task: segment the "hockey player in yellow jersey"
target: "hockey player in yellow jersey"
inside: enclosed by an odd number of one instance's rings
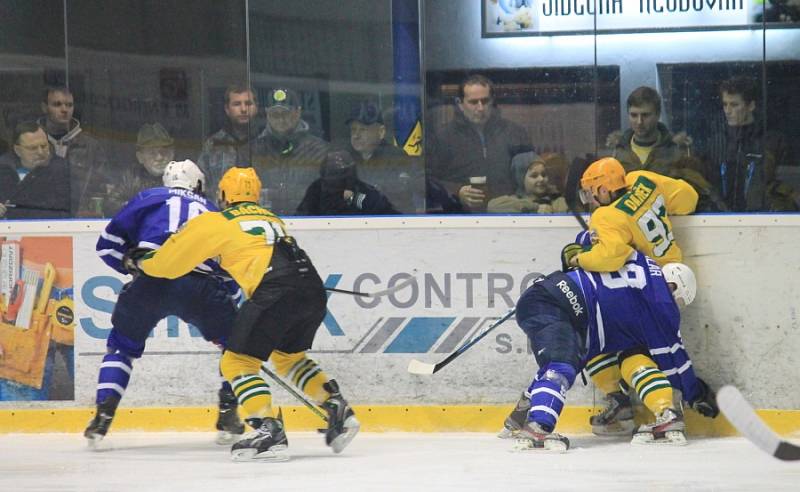
[[[341,452],[359,431],[359,423],[347,401],[341,395],[337,382],[329,378],[315,362],[307,357],[305,351],[311,348],[315,334],[325,315],[327,299],[323,284],[310,259],[287,232],[281,219],[256,203],[262,186],[253,168],[233,167],[225,173],[219,183],[218,199],[221,211],[203,214],[187,222],[184,228],[170,237],[160,249],[135,260],[136,266],[149,276],[168,278],[180,277],[206,258],[215,258],[242,288],[247,299],[238,310],[227,349],[220,362],[222,374],[230,383],[254,430],[232,446],[233,460],[285,461],[288,457],[288,444],[282,419],[273,412],[270,388],[260,374],[261,361],[270,360],[279,375],[284,376],[328,412],[328,424],[325,440],[335,453]]]
[[[643,253],[655,260],[661,266],[670,263],[682,262],[682,253],[674,237],[670,215],[685,215],[694,212],[699,196],[692,186],[682,180],[669,178],[649,171],[637,171],[626,174],[621,164],[615,158],[603,158],[591,164],[581,178],[581,198],[586,203],[592,203],[596,208],[590,218],[592,241],[591,248],[568,257],[568,266],[579,267],[589,271],[606,272],[616,271],[621,268],[630,254],[635,250]]]
[[[582,244],[570,243],[562,251],[562,266],[564,270],[577,267],[593,272],[617,272],[635,250],[653,258],[659,266],[682,262],[682,252],[675,240],[670,215],[684,215],[694,212],[699,194],[685,181],[646,171],[626,173],[620,162],[613,158],[603,158],[591,164],[585,171],[581,179],[581,200],[594,208],[590,221],[590,230],[584,233]],[[621,354],[601,354],[586,363],[586,369],[595,385],[606,395],[607,407],[599,414],[591,417],[590,421],[594,434],[629,436],[634,430],[633,412],[625,380],[634,381],[634,388],[643,403],[656,415],[663,406],[671,402],[671,389],[665,388],[653,389],[654,375],[659,373],[657,366],[645,349]],[[703,380],[697,379],[704,393],[702,397],[689,404],[702,414],[713,417],[718,413],[713,393]],[[512,436],[519,429],[522,416],[527,413],[526,404],[527,399],[524,394],[506,421],[500,437]]]
[[[694,212],[699,195],[687,182],[646,171],[635,171],[627,174],[620,162],[613,158],[603,158],[591,164],[585,171],[581,179],[581,199],[594,208],[590,219],[589,244],[566,246],[561,257],[565,267],[580,267],[587,271],[610,272],[620,269],[634,250],[641,252],[652,258],[661,267],[669,263],[682,263],[683,254],[675,239],[670,215],[686,215]],[[640,353],[602,354],[587,362],[586,369],[595,385],[606,395],[607,406],[601,414],[592,417],[590,421],[594,432],[601,435],[629,435],[634,427],[632,410],[626,380],[635,382],[633,388],[647,408],[657,415],[659,408],[670,398],[667,389],[651,389],[651,380],[658,367],[646,351]],[[699,385],[703,388],[703,398],[691,403],[701,414],[714,417],[718,411],[713,401],[713,394],[706,384],[698,378]]]

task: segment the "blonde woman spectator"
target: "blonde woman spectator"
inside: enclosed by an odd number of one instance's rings
[[[536,213],[540,214],[557,213],[564,213],[568,211],[568,205],[560,190],[565,162],[556,154],[549,154],[542,157],[531,151],[518,154],[512,159],[511,168],[516,187],[516,194],[501,196],[488,201],[487,211],[491,213]]]

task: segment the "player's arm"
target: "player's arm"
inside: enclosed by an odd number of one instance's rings
[[[190,272],[193,268],[207,259],[218,255],[219,250],[218,245],[219,241],[214,238],[214,232],[220,224],[215,221],[217,213],[204,213],[187,222],[180,231],[170,236],[164,244],[157,250],[144,256],[139,263],[140,269],[149,276],[171,279],[177,278]]]
[[[699,196],[696,190],[688,183],[681,179],[675,179],[661,176],[657,176],[657,184],[662,191],[664,197],[666,202],[667,213],[670,215],[687,215],[695,211]]]
[[[124,267],[122,263],[123,256],[127,250],[137,245],[132,243],[133,239],[137,234],[135,229],[138,224],[137,213],[138,209],[136,201],[132,201],[114,216],[100,235],[96,244],[96,251],[101,260],[105,262],[108,266],[120,273],[127,274],[128,272]]]
[[[590,250],[576,255],[575,259],[576,265],[588,271],[607,272],[616,271],[623,267],[626,260],[633,250],[630,245],[633,241],[632,235],[626,223],[627,218],[614,216],[614,211],[609,207],[602,207],[594,213],[591,220],[592,228],[596,233],[596,242]]]

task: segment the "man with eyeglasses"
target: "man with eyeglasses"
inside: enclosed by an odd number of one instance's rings
[[[70,218],[76,200],[71,199],[74,194],[70,187],[69,166],[65,160],[51,153],[51,149],[46,133],[43,128],[33,121],[19,123],[15,128],[13,137],[14,141],[13,150],[0,157],[0,217],[14,219],[49,218]]]
[[[461,83],[457,100],[457,110],[454,119],[433,137],[428,153],[429,157],[428,168],[431,176],[442,183],[450,193],[456,195],[465,209],[474,212],[485,211],[488,200],[494,197],[511,194],[516,191],[510,165],[512,156],[516,154],[516,150],[524,146],[530,146],[530,139],[525,129],[515,123],[501,117],[499,110],[495,107],[492,81],[482,75],[472,75]],[[476,186],[477,181],[471,182],[470,178],[481,178],[485,186]]]

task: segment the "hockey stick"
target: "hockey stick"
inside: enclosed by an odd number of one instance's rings
[[[717,392],[717,402],[721,410],[734,427],[746,438],[762,450],[778,459],[786,461],[793,461],[800,460],[800,446],[791,443],[782,439],[769,428],[759,417],[750,404],[736,387],[727,384]]]
[[[293,396],[311,410],[316,415],[327,423],[329,418],[310,400],[304,395],[297,391],[287,383],[279,376],[268,368],[265,364],[261,364],[261,370]]]
[[[491,332],[495,328],[509,319],[515,314],[517,308],[513,308],[505,315],[494,322],[482,332],[463,344],[451,354],[441,361],[435,364],[426,363],[413,358],[409,363],[407,371],[413,374],[428,375],[436,373],[474,345]]]
[[[325,287],[325,290],[332,292],[347,294],[359,297],[369,297],[374,298],[388,295],[400,290],[417,281],[416,277],[412,276],[398,283],[392,287],[376,292],[363,292],[341,289],[330,287]]]
[[[588,165],[588,161],[584,159],[576,157],[569,167],[565,187],[565,199],[568,205],[569,210],[584,231],[589,229],[587,222],[581,214],[577,211],[578,191],[580,178]]]

